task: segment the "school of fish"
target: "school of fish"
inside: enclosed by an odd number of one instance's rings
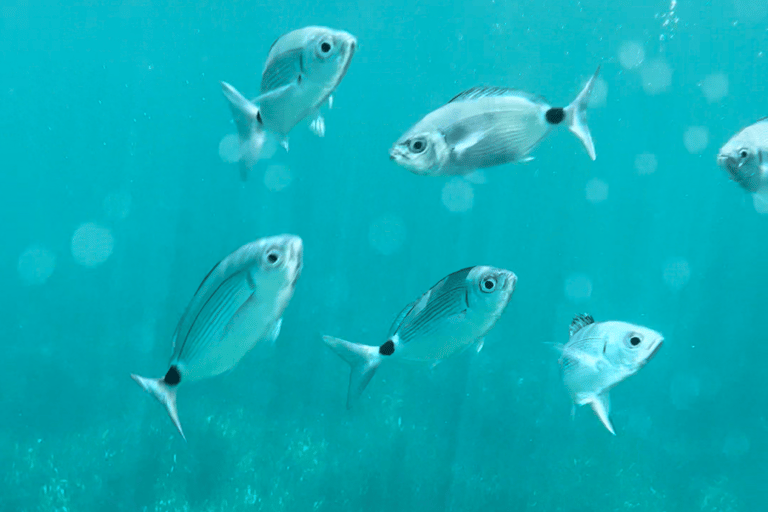
[[[210,378],[234,369],[249,351],[261,343],[274,343],[280,332],[283,314],[292,297],[303,266],[302,238],[288,234],[263,238],[244,245],[217,263],[202,281],[180,319],[173,337],[173,352],[163,378],[130,377],[163,405],[180,435],[184,437],[175,399],[180,384]],[[560,124],[576,135],[591,159],[596,160],[595,146],[587,122],[587,108],[600,66],[575,98],[566,107],[553,107],[544,97],[503,86],[478,86],[459,93],[445,104],[424,115],[389,148],[389,159],[414,174],[429,176],[464,175],[483,168],[530,161],[537,145]],[[480,265],[452,272],[402,309],[379,345],[363,345],[324,335],[323,342],[351,366],[346,407],[352,407],[365,390],[380,365],[387,360],[415,361],[432,366],[473,346],[479,353],[487,336],[506,309],[517,286],[517,275],[510,270]],[[321,138],[327,133],[321,107],[332,107],[333,96],[350,67],[358,39],[345,31],[310,25],[279,37],[267,52],[258,93],[250,100],[227,82],[220,82],[238,133],[240,176],[243,181],[261,158],[270,140],[288,150],[288,133],[302,121]],[[610,416],[609,390],[636,373],[657,354],[665,339],[651,328],[619,321],[596,322],[590,315],[578,314],[572,319],[566,344],[556,344],[563,383],[575,406],[589,404],[606,430],[616,435]],[[768,208],[768,117],[738,131],[720,150],[716,161],[729,177]]]

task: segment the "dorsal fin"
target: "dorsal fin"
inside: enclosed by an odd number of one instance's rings
[[[500,97],[511,96],[522,97],[538,103],[539,102],[547,103],[544,98],[527,92],[512,88],[491,86],[476,86],[462,92],[453,97],[448,103],[459,101],[467,101],[487,97]]]
[[[591,324],[595,323],[594,319],[591,315],[587,314],[577,314],[573,319],[569,327],[569,336],[573,336],[577,332],[584,327]]]

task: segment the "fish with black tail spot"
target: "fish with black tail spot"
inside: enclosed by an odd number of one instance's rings
[[[349,409],[363,391],[382,362],[387,359],[401,359],[415,361],[437,363],[471,346],[481,349],[484,337],[496,323],[507,306],[516,287],[517,276],[509,270],[485,266],[476,266],[463,269],[448,275],[426,292],[418,299],[405,307],[393,322],[385,342],[378,347],[357,344],[328,336],[323,337],[324,342],[351,366],[347,403]]]
[[[332,105],[332,95],[346,74],[357,45],[355,37],[346,32],[318,26],[310,26],[287,33],[276,40],[271,47],[264,66],[259,96],[251,100],[247,99],[229,83],[221,82],[222,90],[230,105],[240,141],[240,152],[241,178],[245,181],[249,169],[253,167],[261,156],[268,134],[275,135],[287,150],[288,146],[287,135],[304,118],[311,118],[310,129],[321,138],[325,133],[325,123],[319,108],[325,104]]]
[[[173,337],[173,352],[166,375],[160,378],[146,378],[132,373],[132,378],[144,389],[162,403],[181,436],[185,438],[179,418],[176,403],[176,395],[179,386],[186,383],[213,377],[232,369],[259,342],[274,342],[279,335],[283,313],[293,295],[296,283],[302,270],[303,246],[300,238],[291,234],[260,239],[243,246],[216,264],[204,279],[181,317]]]
[[[575,406],[589,404],[606,428],[615,436],[615,431],[609,418],[610,410],[609,391],[616,385],[637,372],[658,352],[664,340],[661,334],[648,328],[619,321],[609,321],[596,323],[591,315],[576,315],[569,326],[569,343],[555,345],[561,354],[559,361],[563,380],[571,396]]]
[[[446,104],[423,118],[398,139],[390,150],[390,160],[416,174],[433,176],[466,174],[478,169],[515,162],[524,162],[532,160],[530,153],[556,126],[564,125],[578,137],[592,160],[596,159],[594,144],[587,123],[586,112],[591,92],[600,69],[598,68],[574,101],[566,107],[552,107],[544,98],[518,90],[500,87],[476,87],[460,93]]]

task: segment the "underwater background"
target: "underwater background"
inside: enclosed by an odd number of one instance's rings
[[[3,161],[0,213],[3,220],[0,385],[0,511],[489,511],[758,511],[768,509],[768,389],[765,382],[768,220],[716,164],[717,151],[736,131],[768,114],[768,4],[762,0],[598,1],[315,1],[71,2],[4,0],[0,9],[0,151]],[[160,406],[129,379],[130,372],[160,376],[166,370],[175,324],[204,276],[217,261],[249,241],[287,231],[304,239],[304,269],[275,346],[257,346],[231,373],[182,389],[178,405],[188,442],[182,440]],[[555,106],[569,104],[598,65],[603,65],[588,115],[598,157],[593,163],[573,135],[558,129],[535,150],[533,162],[494,168],[462,178],[420,178],[388,161],[387,149],[408,127],[462,90],[481,84],[515,87],[543,95]],[[241,183],[236,166],[226,161],[227,135],[236,132],[218,81],[227,80],[254,97],[269,45],[283,33],[307,25],[324,25],[354,33],[360,46],[326,116],[327,136],[318,139],[302,123],[291,133],[290,152],[280,149]],[[509,268],[520,278],[514,297],[479,354],[469,350],[436,366],[385,364],[353,410],[345,410],[349,367],[320,342],[322,333],[377,346],[400,309],[453,270],[479,264]],[[618,436],[612,437],[588,408],[572,409],[550,342],[566,343],[570,319],[581,312],[660,330],[667,342],[652,363],[612,391],[612,418]]]

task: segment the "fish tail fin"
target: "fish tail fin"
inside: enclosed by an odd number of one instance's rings
[[[362,345],[349,342],[341,339],[328,336],[323,336],[323,341],[338,355],[351,365],[351,369],[347,402],[348,410],[360,396],[367,385],[370,381],[381,362],[381,358],[377,347]]]
[[[221,82],[222,91],[229,103],[238,133],[240,145],[239,149],[240,169],[240,178],[245,182],[249,171],[261,157],[266,139],[266,132],[260,120],[259,108],[245,97],[231,85],[225,82]]]
[[[596,160],[596,154],[593,141],[588,126],[586,112],[593,87],[600,70],[600,65],[573,102],[565,108],[566,119],[567,127],[582,143],[592,160]]]
[[[158,400],[165,407],[168,414],[174,424],[182,437],[186,441],[177,412],[176,400],[177,388],[166,383],[163,378],[153,379],[142,377],[135,374],[131,374],[131,378],[135,381],[147,392]]]

